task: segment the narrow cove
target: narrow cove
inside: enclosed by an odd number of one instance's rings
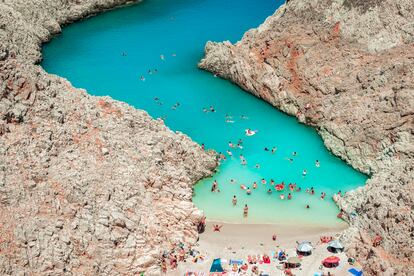
[[[338,210],[330,198],[338,191],[344,192],[364,184],[366,176],[362,175],[328,152],[315,130],[300,124],[295,119],[284,114],[232,84],[197,68],[197,62],[201,59],[205,42],[209,40],[220,41],[229,39],[233,42],[241,38],[245,31],[258,25],[280,5],[283,1],[259,0],[255,1],[181,0],[172,2],[165,0],[152,0],[104,14],[66,27],[61,35],[43,47],[44,60],[42,64],[46,71],[68,78],[74,86],[84,88],[94,95],[106,95],[145,110],[155,118],[162,118],[171,129],[183,132],[199,143],[224,154],[226,158],[213,178],[203,180],[195,186],[194,203],[206,213],[207,219],[238,223],[268,223],[329,226],[342,223],[336,217]],[[277,192],[270,184],[271,179],[278,183],[284,182],[287,186],[283,192]],[[303,190],[291,193],[292,199],[288,200],[288,183],[295,183]],[[243,218],[243,204],[249,205],[249,218]],[[256,134],[249,137],[244,134],[246,129],[258,130]],[[237,144],[241,138],[243,147],[229,148],[229,142]],[[218,184],[219,192],[210,192],[214,179]],[[248,195],[239,185],[244,185],[252,190],[252,194]],[[239,201],[233,208],[232,201],[234,194]],[[316,195],[305,193],[313,187]],[[325,200],[319,199],[322,192],[327,194]],[[240,154],[246,161],[247,165],[242,165]],[[257,189],[253,189],[253,182],[257,182]],[[315,166],[316,160],[320,161],[320,167]],[[281,194],[285,194],[285,200],[280,199]],[[261,179],[266,179],[266,184],[262,184]],[[205,112],[211,108],[216,112]],[[226,152],[231,151],[233,158]],[[273,154],[271,148],[277,148]]]

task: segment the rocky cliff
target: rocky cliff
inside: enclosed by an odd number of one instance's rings
[[[316,127],[328,148],[357,169],[370,175],[366,186],[350,192],[338,202],[346,213],[351,226],[342,236],[347,245],[349,255],[354,257],[364,265],[366,273],[377,275],[414,275],[414,171],[414,23],[414,0],[291,0],[280,8],[259,27],[246,33],[241,41],[233,45],[229,42],[219,43],[207,42],[205,57],[198,66],[231,81],[283,111],[297,117],[300,122]],[[372,247],[372,238],[379,234],[383,240],[379,247]]]
[[[163,250],[178,242],[193,244],[197,238],[196,226],[201,214],[191,202],[192,186],[197,180],[210,174],[217,164],[212,153],[207,153],[183,134],[171,132],[161,121],[154,120],[146,113],[109,98],[93,97],[82,90],[73,88],[69,82],[57,76],[49,75],[40,67],[34,64],[41,58],[40,50],[41,44],[60,31],[60,26],[112,7],[126,3],[126,0],[2,0],[0,4],[0,275],[98,275],[131,275],[146,271],[148,275],[160,275],[160,257]]]

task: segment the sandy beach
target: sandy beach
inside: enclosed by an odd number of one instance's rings
[[[194,263],[192,257],[188,258],[186,262],[180,263],[177,269],[173,271],[169,271],[166,275],[184,275],[189,271],[201,273],[197,275],[209,275],[210,266],[215,258],[220,258],[228,260],[233,259],[242,259],[245,263],[248,255],[261,255],[266,254],[270,256],[272,252],[276,252],[281,249],[285,250],[289,257],[293,256],[297,256],[295,247],[297,242],[310,241],[315,248],[310,256],[303,257],[302,262],[300,267],[292,270],[294,275],[313,275],[317,272],[331,273],[331,275],[351,275],[348,271],[351,267],[347,262],[347,256],[343,253],[337,254],[333,254],[328,251],[325,244],[319,242],[321,236],[337,236],[339,232],[347,228],[346,223],[342,226],[334,228],[327,228],[307,226],[275,225],[253,224],[225,224],[209,221],[208,220],[205,232],[200,235],[200,239],[198,243],[194,248],[207,258],[201,263]],[[268,275],[285,275],[278,260],[272,259],[270,264],[259,264],[259,270]],[[333,255],[338,256],[341,260],[339,267],[330,269],[326,268],[320,269],[321,261],[325,258]],[[220,232],[213,232],[213,224],[223,225]],[[251,275],[251,264],[245,275]],[[273,242],[272,237],[273,233],[277,235],[277,240]],[[231,266],[223,265],[224,268]]]

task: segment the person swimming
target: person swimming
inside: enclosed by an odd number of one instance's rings
[[[233,155],[231,151],[229,150],[226,151],[229,156],[232,157]]]
[[[260,164],[256,164],[255,167],[256,169],[260,169]]]
[[[307,174],[307,170],[305,168],[302,173],[302,175],[304,178]]]
[[[246,192],[247,195],[250,195],[251,193],[251,191],[249,187],[247,187]]]
[[[263,178],[262,177],[261,182],[262,184],[266,184],[266,180]]]
[[[311,187],[310,192],[311,195],[314,195],[315,193],[315,191],[313,187]]]
[[[215,192],[217,190],[218,186],[218,184],[216,180],[214,180],[214,181],[211,188],[211,192]]]
[[[253,189],[257,189],[258,186],[256,182],[254,182],[253,185]]]
[[[208,111],[208,109],[204,107],[203,110],[204,113],[207,113]]]
[[[270,194],[272,194],[272,190],[270,189],[268,189],[267,193]]]
[[[248,160],[244,159],[241,161],[241,165],[246,166],[247,165],[247,161]]]
[[[270,150],[266,147],[265,146],[264,151],[268,151]]]
[[[233,183],[231,184],[235,183],[235,180],[234,179],[230,179],[230,183]]]
[[[165,60],[165,56],[162,54],[161,53],[160,58],[161,60]]]
[[[291,193],[289,193],[287,198],[289,199],[287,200],[291,200],[292,198],[292,197]]]
[[[230,141],[229,141],[228,145],[230,148],[234,148],[235,147],[233,143]]]
[[[209,106],[211,107],[209,108],[211,112],[216,112],[215,108],[213,106]]]
[[[238,143],[237,146],[239,149],[243,149],[243,146],[242,145]]]
[[[317,159],[315,162],[315,166],[319,168],[320,167],[320,163]]]
[[[248,207],[246,203],[243,211],[244,217],[247,217],[248,215]]]
[[[321,198],[323,201],[324,199],[326,195],[326,194],[327,193],[323,192],[322,191],[320,199]]]
[[[232,201],[233,206],[236,206],[237,202],[236,194],[235,196],[234,194]]]
[[[306,205],[306,209],[310,209],[310,206],[308,205]]]
[[[292,154],[292,156],[297,156],[297,152],[295,150]]]
[[[273,154],[276,152],[277,148],[278,147],[273,147],[271,151],[272,155]]]
[[[284,194],[282,194],[278,197],[282,200],[284,200],[285,197]]]
[[[239,137],[238,144],[242,145],[243,144],[243,140],[240,138]]]
[[[145,78],[142,74],[140,78],[141,81],[145,81]]]

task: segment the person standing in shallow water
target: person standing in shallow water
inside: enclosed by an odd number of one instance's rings
[[[248,215],[248,208],[247,204],[245,204],[244,211],[244,217],[247,217]]]
[[[232,201],[233,206],[236,206],[237,202],[237,199],[235,195],[234,194]]]

